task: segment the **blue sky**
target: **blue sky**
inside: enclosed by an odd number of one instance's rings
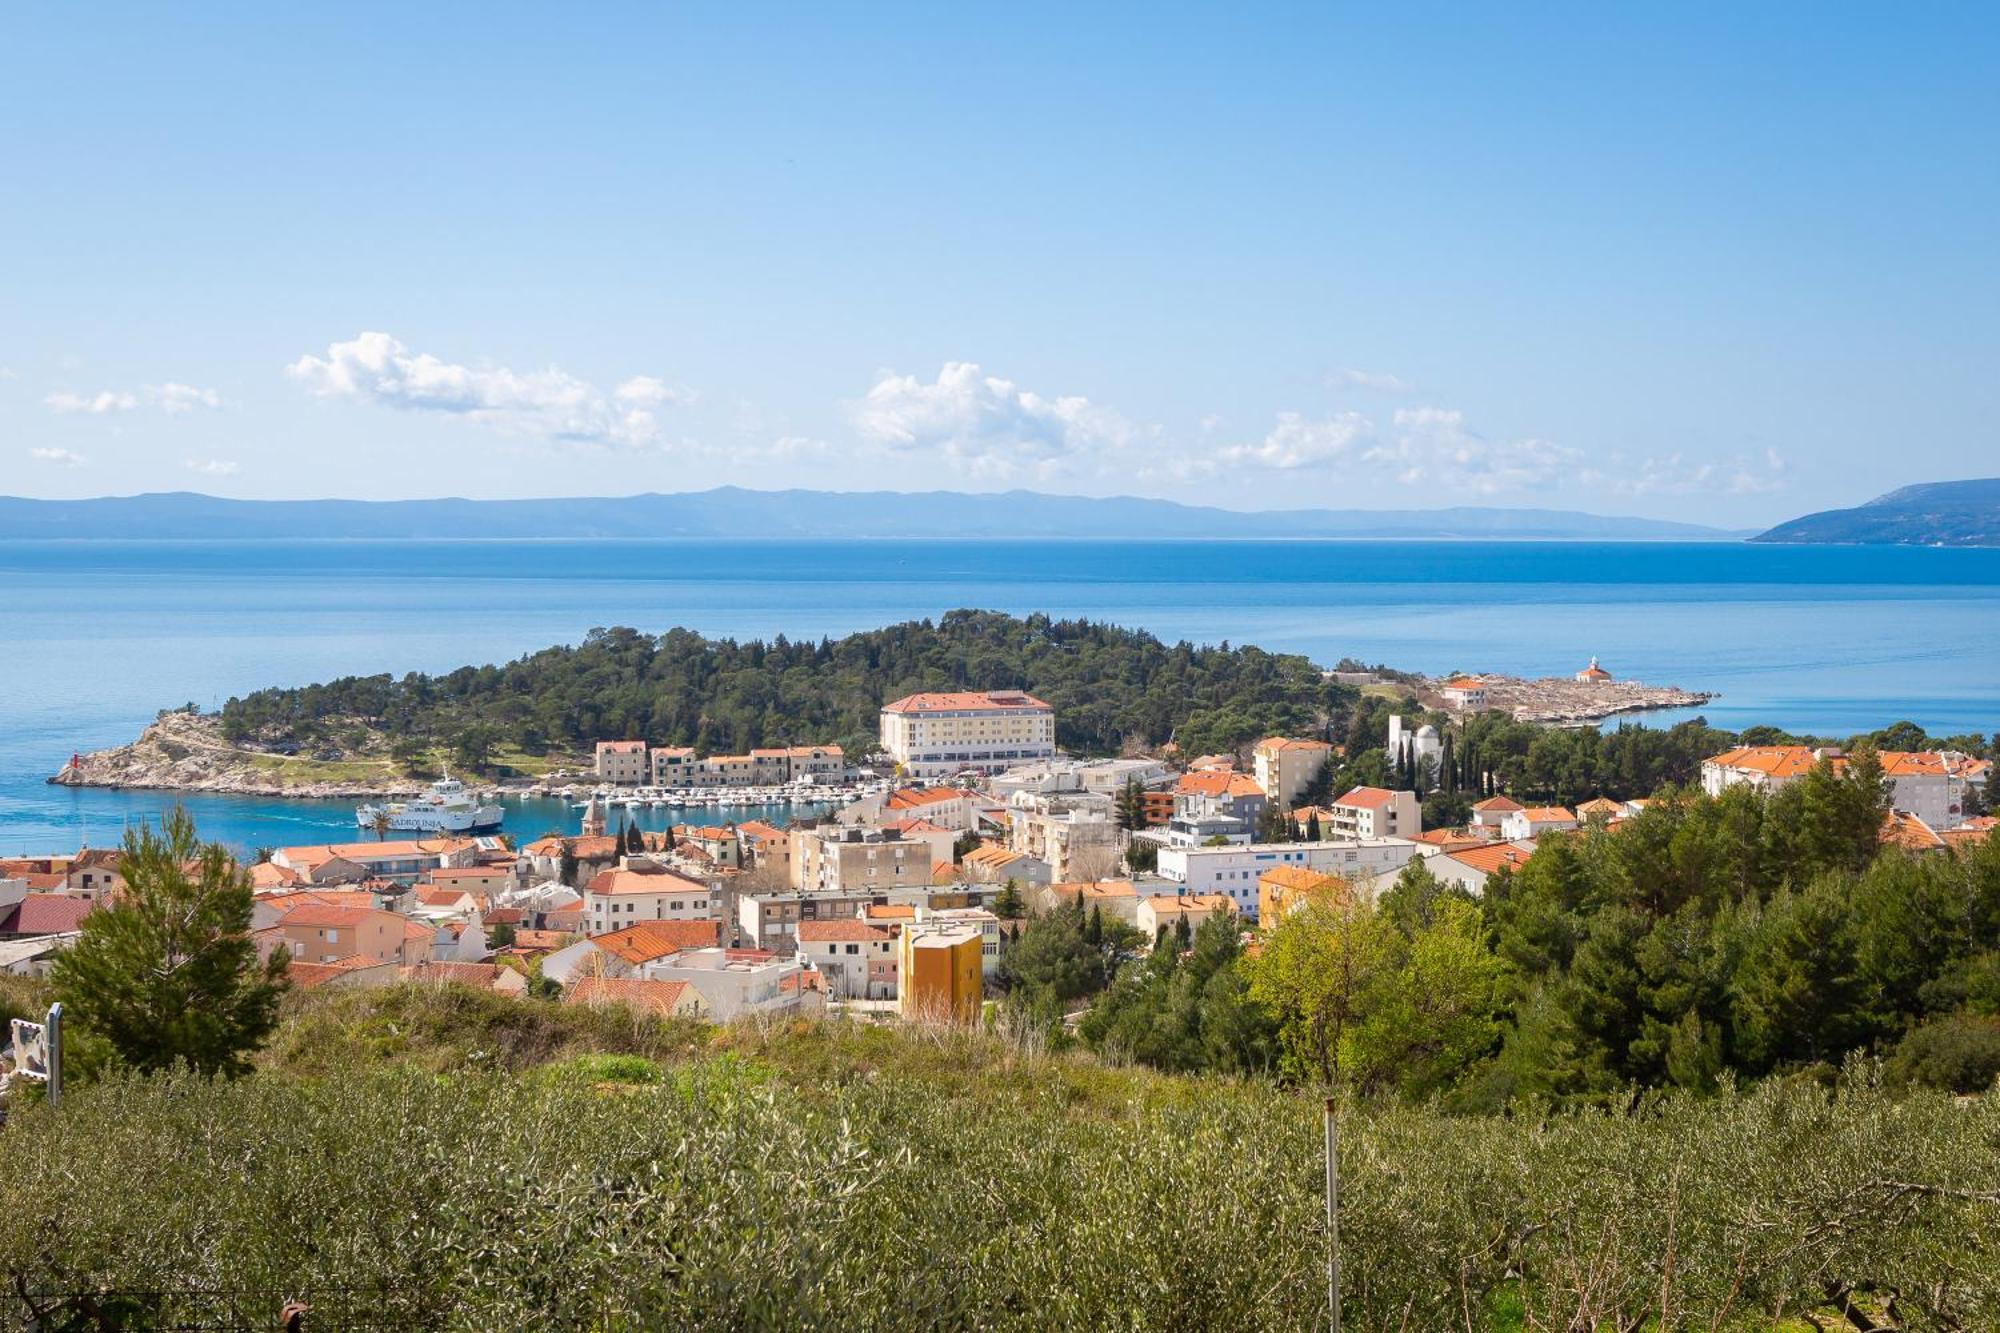
[[[1926,480],[1995,472],[1988,400],[1999,374],[2000,12],[1976,6],[1318,6],[1294,8],[831,7],[220,6],[14,6],[0,13],[0,493],[68,496],[185,488],[254,497],[597,494],[734,484],[1144,493],[1247,507],[1532,504],[1752,524]]]

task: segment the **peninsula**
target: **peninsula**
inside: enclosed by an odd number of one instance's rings
[[[1901,545],[2000,547],[2000,478],[1918,484],[1900,488],[1856,507],[1812,513],[1774,527],[1750,540],[1766,543],[1890,544]]]

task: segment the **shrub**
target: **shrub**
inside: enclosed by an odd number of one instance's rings
[[[1991,1089],[2000,1074],[2000,1017],[1968,1015],[1942,1017],[1915,1028],[1900,1041],[1884,1067],[1892,1081],[1959,1093],[1972,1093]]]

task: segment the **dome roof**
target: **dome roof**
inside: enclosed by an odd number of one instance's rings
[[[1432,724],[1425,724],[1416,731],[1417,740],[1436,740],[1439,736],[1437,729]]]

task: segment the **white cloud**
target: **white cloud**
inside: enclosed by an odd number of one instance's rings
[[[974,474],[1006,478],[1024,467],[1045,476],[1069,461],[1130,443],[1139,430],[1113,410],[1094,405],[1083,396],[1044,397],[1001,378],[983,375],[976,363],[952,362],[944,364],[935,381],[926,384],[914,376],[884,374],[851,412],[856,429],[866,440],[900,451],[939,451],[949,458],[967,463]]]
[[[1469,430],[1461,410],[1429,406],[1396,410],[1389,433],[1369,446],[1364,458],[1390,468],[1402,484],[1468,491],[1483,496],[1506,492],[1551,490],[1573,473],[1584,457],[1580,451],[1542,439],[1492,440]]]
[[[218,391],[175,382],[169,382],[150,389],[150,394],[163,410],[172,415],[179,415],[193,411],[198,408],[219,409],[224,405]]]
[[[182,464],[187,470],[210,476],[220,477],[235,475],[241,466],[233,460],[213,459],[200,460],[194,459],[185,459]]]
[[[1609,465],[1585,472],[1583,480],[1618,494],[1636,496],[1723,493],[1734,495],[1765,494],[1783,489],[1787,482],[1788,461],[1775,450],[1766,450],[1761,458],[1738,457],[1719,461],[1690,459],[1678,452],[1661,457],[1649,457],[1630,464],[1614,456]]]
[[[79,414],[100,415],[135,410],[139,405],[139,398],[131,392],[105,390],[89,396],[66,391],[52,392],[44,398],[45,405],[58,414]]]
[[[159,385],[145,386],[141,391],[105,390],[90,395],[56,390],[44,398],[45,405],[58,414],[106,415],[136,410],[144,403],[152,403],[171,415],[180,415],[200,408],[219,409],[224,405],[221,396],[214,390],[176,382],[170,382]]]
[[[303,356],[286,371],[316,396],[351,399],[403,410],[452,414],[493,429],[566,443],[648,445],[658,442],[660,429],[654,408],[690,400],[691,395],[651,376],[630,377],[609,393],[556,367],[521,373],[504,367],[478,368],[446,362],[428,353],[414,353],[388,333],[364,332],[351,341],[331,344],[325,357]]]
[[[37,447],[29,451],[31,457],[38,461],[72,467],[82,465],[85,461],[83,457],[67,449],[52,447]]]
[[[1407,381],[1391,373],[1349,368],[1339,371],[1335,378],[1340,384],[1385,392],[1398,393],[1410,391],[1414,386]]]
[[[1275,425],[1260,443],[1236,445],[1222,451],[1224,460],[1288,471],[1351,457],[1373,430],[1373,424],[1361,414],[1349,411],[1322,419],[1310,419],[1297,412],[1280,412]]]

